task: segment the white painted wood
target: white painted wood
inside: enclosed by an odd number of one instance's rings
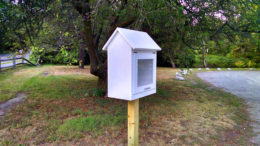
[[[131,100],[132,86],[132,50],[128,44],[127,46],[127,44],[120,34],[116,34],[115,38],[113,39],[117,40],[112,42],[111,43],[108,47],[108,97],[110,97],[120,99]]]
[[[109,39],[104,46],[102,50],[107,50],[110,43],[114,40],[115,40],[114,38],[117,33],[120,33],[122,36],[126,41],[130,47],[134,50],[161,50],[161,49],[155,41],[145,32],[133,30],[121,28],[118,27],[114,32],[112,35]]]
[[[137,99],[156,93],[156,73],[157,55],[156,51],[161,49],[151,38],[147,33],[143,32],[125,29],[117,28],[103,48],[103,50],[107,50],[108,60],[108,97],[113,98],[131,101]]]

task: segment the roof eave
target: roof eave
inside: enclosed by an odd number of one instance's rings
[[[105,44],[102,49],[104,51],[108,50],[107,49],[107,48],[111,42],[114,38],[117,32],[119,32],[118,29],[118,27],[113,33],[106,43]]]

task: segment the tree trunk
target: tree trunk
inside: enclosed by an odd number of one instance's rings
[[[203,67],[206,68],[207,66],[205,58],[206,49],[204,40],[203,42],[203,48],[202,57]]]
[[[92,30],[93,30],[91,21],[92,17],[92,9],[91,9],[89,1],[75,0],[71,1],[71,2],[74,7],[79,13],[82,16],[84,25],[84,36],[86,39],[86,43],[88,51],[90,62],[90,73],[98,77],[99,78],[98,85],[99,88],[104,88],[102,89],[107,90],[107,61],[103,62],[103,56],[98,54],[99,39],[101,35],[102,31],[102,29],[101,28],[100,34],[94,34]],[[119,17],[118,15],[113,17],[115,18],[111,20],[110,33],[112,33],[116,28],[117,27],[124,27],[128,26],[134,22],[135,22],[136,17],[131,17],[128,19],[124,21],[119,24]],[[126,3],[127,5],[127,0],[124,0],[121,7],[120,6],[120,10],[124,10]]]
[[[84,62],[85,50],[85,46],[83,42],[80,43],[79,54],[79,67],[80,69],[84,69]]]
[[[97,50],[97,46],[94,43],[94,39],[92,33],[92,26],[90,20],[84,20],[85,31],[88,51],[89,56],[90,60],[90,73],[98,77],[99,77],[100,80],[104,80],[105,83],[107,78],[107,65],[106,60],[103,64],[100,60],[100,57],[102,56],[98,56]]]
[[[176,66],[172,58],[170,57],[169,56],[170,60],[170,63],[172,67],[172,68],[176,68]]]

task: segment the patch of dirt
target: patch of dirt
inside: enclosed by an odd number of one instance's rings
[[[227,144],[230,145],[237,145],[236,141],[241,140],[251,142],[250,140],[253,135],[252,128],[251,126],[250,128],[250,121],[245,120],[241,122],[243,123],[239,125],[238,124],[233,128],[229,130],[226,130],[223,134],[221,139],[223,140],[218,144],[223,145]],[[247,110],[246,112],[247,105],[243,105],[246,107],[243,109],[242,108],[240,112],[247,116],[246,119],[249,119],[249,116]],[[251,143],[246,144],[249,145],[256,145],[258,144]]]
[[[163,80],[174,79],[175,77],[176,72],[180,71],[178,70],[180,69],[176,69],[162,68],[158,68],[157,71],[157,79],[159,80]]]
[[[30,78],[36,75],[37,75],[46,69],[46,67],[40,67],[42,68],[38,67],[36,67],[34,68],[22,69],[15,72],[14,71],[14,76],[18,76],[17,77],[19,76],[21,78]]]
[[[46,76],[50,73],[47,72],[44,72],[43,71],[42,76]]]
[[[87,66],[83,69],[80,69],[76,66],[53,66],[55,67],[51,67],[48,71],[49,74],[56,75],[80,75],[93,76],[90,74],[90,70],[89,66]]]

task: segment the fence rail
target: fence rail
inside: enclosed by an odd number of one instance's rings
[[[4,68],[14,68],[17,66],[15,65],[24,64],[30,64],[35,66],[37,66],[22,56],[16,56],[12,58],[2,57],[0,57],[0,70]]]

